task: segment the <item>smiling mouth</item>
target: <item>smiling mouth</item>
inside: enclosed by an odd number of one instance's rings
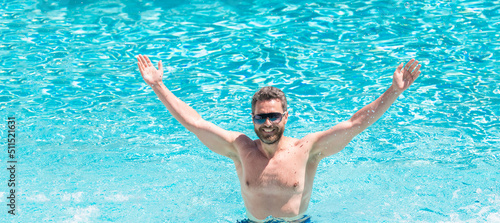
[[[275,129],[263,129],[261,130],[265,133],[270,133],[274,132]]]

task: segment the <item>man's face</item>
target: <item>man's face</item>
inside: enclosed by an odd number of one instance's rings
[[[254,130],[261,141],[267,144],[273,144],[279,141],[282,136],[283,135],[288,116],[286,112],[281,121],[277,123],[272,122],[268,117],[263,124],[259,124],[254,122]],[[273,100],[262,101],[258,101],[255,105],[255,110],[253,114],[254,115],[273,113],[278,113],[283,114],[284,112],[281,104],[281,100],[277,99],[271,99]]]

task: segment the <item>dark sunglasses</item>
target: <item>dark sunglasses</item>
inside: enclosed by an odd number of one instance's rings
[[[280,123],[286,111],[283,113],[270,113],[258,114],[253,116],[253,120],[255,124],[264,124],[268,118],[273,123]]]

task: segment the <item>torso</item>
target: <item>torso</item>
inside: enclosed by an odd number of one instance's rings
[[[279,149],[271,158],[266,157],[259,149],[260,141],[258,140],[239,144],[237,149],[239,154],[239,159],[234,159],[237,172],[240,182],[242,195],[248,212],[258,219],[264,219],[271,215],[274,217],[294,217],[304,213],[307,209],[311,194],[313,181],[319,160],[310,157],[309,152],[312,146],[307,140],[299,140],[291,138],[283,137],[285,147]]]

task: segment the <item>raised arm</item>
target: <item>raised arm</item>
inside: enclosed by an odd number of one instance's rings
[[[402,92],[406,90],[414,81],[419,76],[421,67],[416,60],[412,59],[403,67],[403,62],[399,65],[394,73],[392,85],[377,99],[356,112],[349,120],[342,122],[325,131],[314,133],[307,136],[314,143],[311,152],[312,157],[323,158],[335,154],[344,148],[353,138],[375,122],[383,115],[394,102]]]
[[[153,89],[155,93],[175,119],[181,123],[186,128],[193,133],[211,150],[217,153],[234,159],[237,155],[234,143],[238,137],[244,137],[244,135],[240,133],[228,131],[221,128],[203,119],[195,110],[175,96],[164,84],[162,80],[163,74],[163,68],[161,60],[158,64],[159,70],[156,69],[147,56],[141,55],[137,56],[138,62],[138,67],[145,82]]]

